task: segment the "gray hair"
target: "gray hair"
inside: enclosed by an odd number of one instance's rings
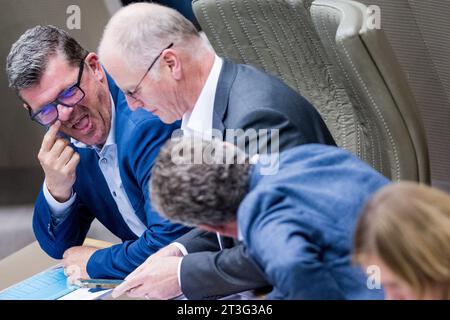
[[[9,87],[14,89],[18,92],[23,89],[31,87],[38,84],[45,70],[50,58],[58,53],[64,54],[70,66],[78,65],[88,53],[80,44],[65,31],[54,26],[49,25],[47,26],[37,26],[27,30],[12,46],[6,60],[6,70],[9,83]]]
[[[251,166],[248,160],[242,161],[238,159],[243,154],[236,146],[230,151],[234,153],[234,161],[225,161],[221,157],[229,152],[224,142],[218,139],[207,140],[191,137],[183,137],[170,140],[161,150],[155,162],[150,183],[151,203],[159,213],[172,221],[191,226],[202,224],[218,225],[235,221],[239,205],[249,190],[250,170]],[[218,157],[212,157],[212,161],[197,163],[189,162],[199,145],[203,154],[211,151],[221,155]],[[189,161],[181,163],[173,159],[175,149],[184,151],[182,157]]]
[[[107,54],[113,50],[115,54],[123,59],[127,66],[130,70],[137,71],[147,67],[146,64],[151,62],[165,48],[171,43],[178,47],[193,53],[194,58],[201,57],[195,53],[201,53],[203,48],[210,51],[212,50],[208,44],[204,41],[195,27],[192,23],[176,10],[156,4],[150,3],[135,3],[124,7],[117,12],[110,20],[105,28],[98,50],[100,59],[104,59]],[[158,68],[154,68],[150,73],[155,77],[158,73]]]

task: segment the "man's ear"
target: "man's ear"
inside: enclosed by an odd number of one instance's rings
[[[93,52],[90,52],[87,56],[85,60],[85,62],[92,70],[97,80],[101,81],[99,82],[104,82],[106,78],[105,75],[104,71],[100,62],[97,54]]]
[[[170,70],[170,72],[172,76],[175,80],[180,80],[182,77],[182,72],[180,56],[177,53],[177,52],[171,49],[166,49],[163,53],[161,57],[161,59]]]

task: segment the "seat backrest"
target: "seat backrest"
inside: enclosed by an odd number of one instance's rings
[[[239,63],[250,64],[266,72],[279,77],[287,84],[306,98],[315,106],[327,124],[333,136],[338,144],[354,153],[358,153],[356,146],[356,130],[348,128],[348,124],[355,123],[351,104],[342,83],[336,83],[330,70],[333,66],[329,60],[311,21],[305,6],[310,1],[260,0],[193,0],[193,9],[202,28],[218,55]]]
[[[382,173],[389,169],[391,178],[395,180],[405,179],[426,182],[430,180],[427,140],[420,113],[417,107],[411,90],[383,30],[379,29],[368,20],[369,16],[368,8],[359,2],[348,0],[317,0],[312,3],[311,14],[316,29],[330,57],[334,60],[354,107],[355,112],[360,113],[361,123],[367,122],[367,138],[373,138],[379,140],[381,144],[379,163],[382,167]]]
[[[403,179],[427,181],[426,168],[422,178],[419,172],[417,156],[408,130],[389,90],[386,86],[381,75],[376,73],[377,68],[373,63],[369,68],[370,82],[362,82],[356,86],[357,75],[348,72],[348,65],[341,60],[339,52],[334,52],[340,45],[334,40],[342,22],[337,10],[331,10],[329,15],[336,24],[326,22],[329,40],[324,42],[323,35],[316,31],[317,15],[313,20],[309,10],[310,6],[316,15],[320,6],[314,9],[309,0],[194,0],[193,8],[199,22],[217,53],[236,62],[252,64],[267,72],[278,76],[309,100],[321,114],[339,146],[343,147],[361,158],[388,177],[396,180]],[[371,58],[361,41],[355,42],[350,53],[359,52],[357,61],[363,65],[369,62]],[[354,34],[351,38],[358,39],[362,21],[353,28]],[[373,103],[391,103],[387,108],[375,107]],[[369,86],[372,98],[359,92],[367,92]],[[324,23],[324,16],[319,22]],[[355,17],[354,24],[359,21]]]
[[[434,0],[358,0],[367,5],[375,5],[379,7],[381,12],[381,24],[401,66],[406,75],[418,106],[422,114],[428,141],[432,184],[450,192],[450,132],[448,124],[450,120],[450,60],[449,56],[450,48],[450,18],[450,1]]]

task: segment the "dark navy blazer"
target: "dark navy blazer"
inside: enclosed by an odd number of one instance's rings
[[[96,218],[123,242],[110,248],[99,250],[93,254],[88,263],[87,270],[91,278],[123,278],[148,258],[151,254],[175,240],[190,229],[180,225],[173,224],[161,217],[151,209],[148,184],[152,166],[161,146],[170,138],[172,131],[179,127],[179,122],[169,126],[161,122],[159,118],[142,109],[132,113],[123,94],[108,75],[109,88],[116,107],[115,140],[117,145],[119,169],[124,188],[137,216],[149,228],[139,238],[129,229],[118,209],[98,164],[99,158],[95,150],[86,148],[73,148],[80,154],[81,160],[77,168],[77,177],[74,187],[77,197],[68,216],[56,225],[52,223],[49,207],[41,190],[35,205],[33,228],[37,239],[43,250],[53,258],[61,259],[65,249],[82,244],[93,220]]]

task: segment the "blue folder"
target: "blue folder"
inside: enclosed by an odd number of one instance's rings
[[[55,300],[79,288],[76,286],[69,286],[67,282],[67,278],[62,267],[56,267],[35,275],[0,292],[0,300]]]

